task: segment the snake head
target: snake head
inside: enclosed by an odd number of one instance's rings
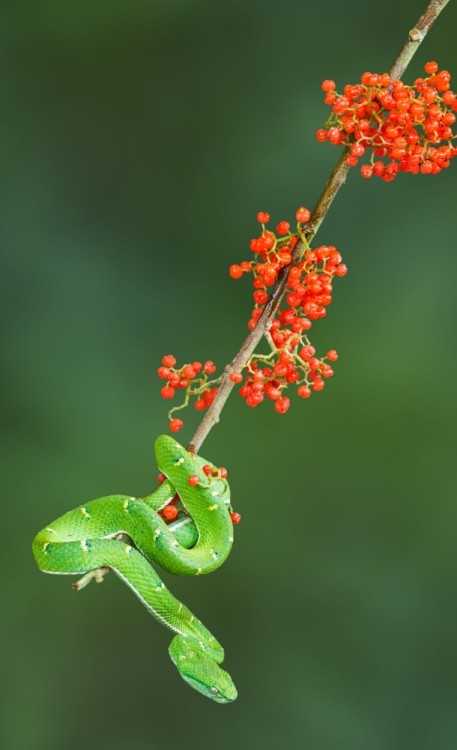
[[[172,641],[169,648],[169,653],[181,676],[188,684],[200,693],[214,701],[222,704],[233,702],[237,697],[237,691],[229,674],[221,668],[205,649],[204,645],[194,639],[177,635]]]
[[[203,695],[218,703],[225,704],[235,701],[237,697],[237,691],[231,678],[225,670],[217,667],[217,671],[221,674],[215,679],[209,682],[204,681],[183,671],[180,672],[182,678],[192,687]]]
[[[230,490],[227,480],[216,477],[208,477],[205,470],[209,466],[217,473],[217,468],[209,461],[196,454],[192,454],[169,435],[159,435],[155,442],[155,451],[158,468],[170,481],[179,495],[189,490],[188,479],[193,473],[200,478],[200,487],[208,487],[211,482],[212,498],[218,497],[228,508],[230,505]]]
[[[187,463],[191,468],[192,460],[192,456],[186,449],[170,436],[166,435],[159,435],[155,442],[155,451],[158,468],[163,473],[172,481],[177,474],[186,475]]]
[[[160,472],[164,474],[172,483],[176,488],[178,492],[188,486],[188,479],[191,474],[197,474],[201,479],[201,483],[204,484],[208,481],[203,471],[204,464],[213,465],[199,456],[191,453],[170,436],[166,435],[159,435],[155,442],[155,451],[157,463]]]

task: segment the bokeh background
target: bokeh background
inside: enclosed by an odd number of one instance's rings
[[[86,500],[109,493],[145,494],[154,482],[153,440],[168,425],[155,371],[162,355],[171,351],[182,361],[211,358],[223,367],[244,337],[252,297],[248,281],[230,281],[227,266],[248,256],[257,210],[269,210],[276,219],[291,218],[297,205],[313,206],[338,155],[336,147],[316,144],[314,132],[328,116],[319,86],[323,78],[354,82],[363,70],[387,70],[425,1],[361,3],[240,0],[82,0],[4,3],[0,23],[2,114],[0,146],[1,299],[4,323],[1,376],[4,411],[2,422],[2,746],[9,750],[198,748],[202,750],[295,747],[317,750],[456,750],[457,700],[456,312],[456,167],[436,177],[402,176],[392,185],[363,181],[354,169],[320,232],[319,241],[337,245],[351,271],[339,282],[328,317],[314,326],[311,338],[320,351],[335,347],[341,356],[326,390],[279,417],[268,404],[252,412],[234,395],[202,451],[214,462],[229,466],[235,507],[243,516],[231,558],[218,573],[201,579],[165,580],[225,644],[226,664],[240,691],[232,706],[217,706],[197,695],[179,679],[166,651],[170,638],[114,575],[76,595],[68,579],[41,575],[29,549],[34,534],[48,522]],[[457,75],[457,3],[451,2],[410,67],[411,79],[433,58]],[[189,412],[182,439],[189,440],[199,414]]]

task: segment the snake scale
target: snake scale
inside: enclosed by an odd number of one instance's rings
[[[154,444],[158,469],[166,478],[153,493],[142,498],[114,495],[98,498],[66,513],[37,534],[33,542],[33,551],[37,564],[43,572],[55,574],[87,574],[103,568],[113,570],[132,590],[153,616],[161,623],[176,633],[169,646],[169,654],[182,678],[200,693],[219,703],[227,703],[236,700],[237,692],[229,674],[219,666],[225,657],[223,648],[209,631],[166,587],[153,567],[151,562],[176,575],[198,575],[212,572],[226,560],[233,542],[229,485],[212,464],[199,456],[190,453],[170,436],[160,435]],[[176,522],[167,525],[158,513],[178,493],[184,510]],[[198,477],[198,484],[192,487],[188,481],[191,475]],[[208,476],[208,465],[214,472]]]

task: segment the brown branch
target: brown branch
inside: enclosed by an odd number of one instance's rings
[[[229,374],[241,371],[246,364],[270,325],[281,303],[287,284],[289,267],[282,268],[270,297],[259,320],[232,361],[225,369],[217,395],[201,422],[188,446],[190,451],[197,453],[211,430],[219,421],[221,412],[234,386]],[[390,71],[390,75],[393,80],[400,79],[418,48],[449,0],[431,0],[425,11],[408,35],[408,40],[403,46]],[[332,173],[328,182],[304,230],[307,239],[315,236],[337,193],[344,183],[350,168],[345,161],[350,149],[345,149]],[[300,240],[294,248],[291,265],[296,263],[304,249],[304,243]]]

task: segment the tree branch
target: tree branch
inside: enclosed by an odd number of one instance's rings
[[[244,342],[233,360],[226,366],[216,398],[208,409],[188,446],[189,451],[197,453],[211,430],[219,421],[222,410],[235,384],[230,379],[230,374],[241,371],[246,364],[272,322],[281,303],[288,281],[289,267],[285,266],[281,270],[270,297],[256,325]],[[393,80],[401,78],[413,56],[449,0],[431,0],[425,11],[408,35],[408,39],[402,48],[391,68],[390,75]],[[306,240],[314,237],[323,221],[336,195],[344,183],[350,168],[345,161],[350,149],[345,148],[304,230]],[[296,263],[304,249],[303,241],[299,240],[293,250],[291,266]]]

